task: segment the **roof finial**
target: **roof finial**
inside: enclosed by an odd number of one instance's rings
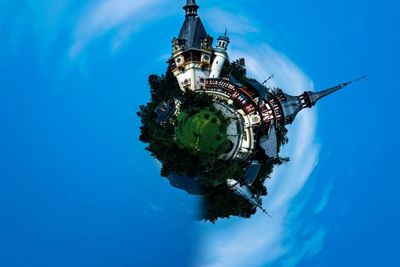
[[[187,6],[193,5],[197,5],[196,1],[194,0],[187,0],[186,3]]]
[[[199,7],[196,2],[195,0],[187,0],[186,3],[186,4],[183,8],[186,12],[186,16],[195,16],[197,15],[197,11]]]

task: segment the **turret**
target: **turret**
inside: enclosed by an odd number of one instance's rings
[[[174,38],[172,41],[172,45],[173,49],[172,53],[173,55],[173,61],[171,66],[173,69],[178,68],[179,68],[184,65],[185,61],[184,55],[182,52],[184,51],[185,47],[186,40],[178,39]]]
[[[230,42],[228,35],[227,37],[227,32],[226,30],[224,35],[219,37],[218,40],[217,45],[214,51],[215,53],[215,57],[212,64],[210,78],[216,78],[220,77],[220,74],[223,66],[228,56],[227,55],[227,49]]]
[[[209,73],[211,70],[211,61],[213,53],[213,46],[212,48],[213,39],[211,36],[207,36],[201,40],[200,48],[202,51],[201,58],[201,62],[203,69],[207,70]]]

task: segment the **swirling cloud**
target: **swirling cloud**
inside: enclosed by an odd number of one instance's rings
[[[170,0],[157,0],[139,1],[117,0],[110,1],[104,0],[105,1],[95,2],[87,8],[79,20],[73,34],[73,42],[69,52],[71,60],[76,58],[85,48],[91,41],[112,31],[116,31],[112,39],[111,49],[114,50],[120,47],[130,34],[141,29],[145,24],[152,21],[161,14],[162,8],[170,2]]]
[[[318,161],[319,146],[314,139],[316,132],[316,109],[305,111],[298,116],[294,124],[290,127],[289,136],[290,142],[281,154],[291,156],[291,161],[287,165],[277,169],[268,183],[270,195],[264,199],[265,206],[273,216],[272,220],[261,214],[254,217],[250,220],[233,219],[228,221],[224,221],[215,226],[200,226],[203,234],[197,266],[206,267],[264,266],[288,255],[293,249],[293,245],[286,242],[288,236],[296,226],[295,222],[289,218],[293,211],[291,207],[295,198],[304,187]],[[249,74],[260,80],[264,80],[269,74],[274,73],[276,78],[270,85],[283,87],[287,92],[295,95],[305,90],[312,90],[314,84],[300,68],[282,53],[275,50],[263,39],[260,33],[264,31],[264,27],[245,14],[238,16],[229,11],[212,8],[209,13],[207,22],[215,32],[221,32],[226,25],[233,37],[230,52],[231,59],[242,57],[246,58]],[[68,12],[68,5],[57,6],[58,14],[66,12],[62,18],[69,17],[77,17],[67,35],[71,36],[71,43],[69,47],[69,59],[74,60],[79,58],[91,42],[112,32],[114,36],[111,40],[111,48],[116,49],[124,43],[129,35],[142,28],[144,24],[151,22],[156,23],[155,18],[170,1],[152,0],[142,1],[115,0],[111,1],[92,1],[84,9],[76,13]],[[295,254],[297,260],[285,261],[288,266],[294,265],[302,259],[318,252],[323,243],[326,232],[323,228],[313,227],[308,230],[309,241],[304,249]],[[52,36],[58,36],[62,32],[59,27],[58,20],[54,20],[48,18],[50,28],[54,29]],[[320,213],[327,203],[329,196],[329,189],[314,212]],[[38,32],[46,32],[44,25]],[[297,213],[301,213],[302,206],[298,208]],[[54,37],[52,37],[45,42],[49,43]],[[206,15],[207,9],[202,12]]]
[[[294,245],[286,242],[288,236],[296,226],[296,221],[289,219],[293,202],[296,196],[301,192],[318,162],[319,146],[314,140],[316,133],[316,109],[304,111],[297,117],[295,123],[289,127],[289,143],[281,153],[290,156],[291,160],[288,164],[276,169],[267,185],[269,190],[269,196],[264,199],[264,206],[272,214],[273,220],[261,214],[248,220],[234,219],[219,222],[217,226],[201,226],[204,236],[202,240],[201,253],[198,259],[198,267],[216,267],[265,266],[284,258],[293,251]],[[246,59],[249,75],[264,81],[270,74],[274,73],[276,78],[268,85],[283,88],[290,94],[297,95],[304,91],[313,89],[313,83],[298,66],[282,53],[275,50],[260,37],[253,37],[249,42],[245,29],[254,29],[252,25],[243,25],[237,33],[234,28],[230,28],[233,32],[232,45],[229,52],[231,59],[243,57]],[[313,228],[309,231],[309,245],[291,261],[287,260],[283,263],[287,266],[293,266],[306,257],[310,255],[309,251],[319,252],[326,233],[324,228],[317,229]],[[217,30],[220,23],[216,21],[214,26]],[[241,22],[251,21],[242,17]],[[220,17],[226,13],[226,11],[221,11]],[[219,13],[214,8],[213,13]],[[255,33],[255,29],[248,33]]]

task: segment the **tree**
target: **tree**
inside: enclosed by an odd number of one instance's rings
[[[213,105],[213,99],[210,95],[189,91],[182,93],[172,72],[168,70],[164,75],[150,75],[148,79],[151,93],[151,101],[146,105],[139,107],[138,115],[141,119],[140,140],[147,144],[146,148],[154,158],[158,159],[162,164],[161,175],[167,177],[173,173],[190,177],[200,177],[203,185],[203,219],[214,223],[220,218],[228,218],[232,216],[237,216],[248,218],[256,213],[256,208],[246,200],[235,194],[227,185],[226,181],[231,178],[241,182],[244,175],[244,169],[243,162],[239,160],[225,160],[218,158],[224,150],[222,146],[215,151],[208,151],[196,152],[181,146],[176,140],[175,127],[178,120],[161,124],[157,123],[157,115],[155,111],[160,105],[169,100],[174,101],[178,98],[181,102],[180,109],[190,115],[194,115],[206,108],[216,113],[220,123],[221,131],[225,131],[230,123],[229,119],[225,118],[220,111],[216,111]],[[264,183],[272,172],[274,167],[283,164],[289,160],[288,158],[279,158],[267,160],[263,158],[264,162],[257,178],[250,188],[254,194],[260,196],[267,195],[267,189]],[[244,84],[247,79],[246,61],[242,58],[232,62],[226,61],[221,72],[222,76],[231,74],[240,82]],[[286,127],[277,127],[278,150],[288,142]],[[280,91],[271,91],[272,95]]]
[[[231,62],[230,63],[227,59],[224,64],[221,73],[222,78],[224,76],[231,75],[240,82],[244,84],[247,80],[247,73],[245,59],[241,58]]]

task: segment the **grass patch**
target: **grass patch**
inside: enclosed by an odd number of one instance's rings
[[[225,151],[229,146],[229,140],[226,131],[226,127],[221,127],[223,123],[221,118],[213,111],[209,109],[204,109],[192,116],[185,112],[181,112],[178,117],[175,124],[175,135],[178,143],[186,148],[198,153],[217,153],[219,154]]]

